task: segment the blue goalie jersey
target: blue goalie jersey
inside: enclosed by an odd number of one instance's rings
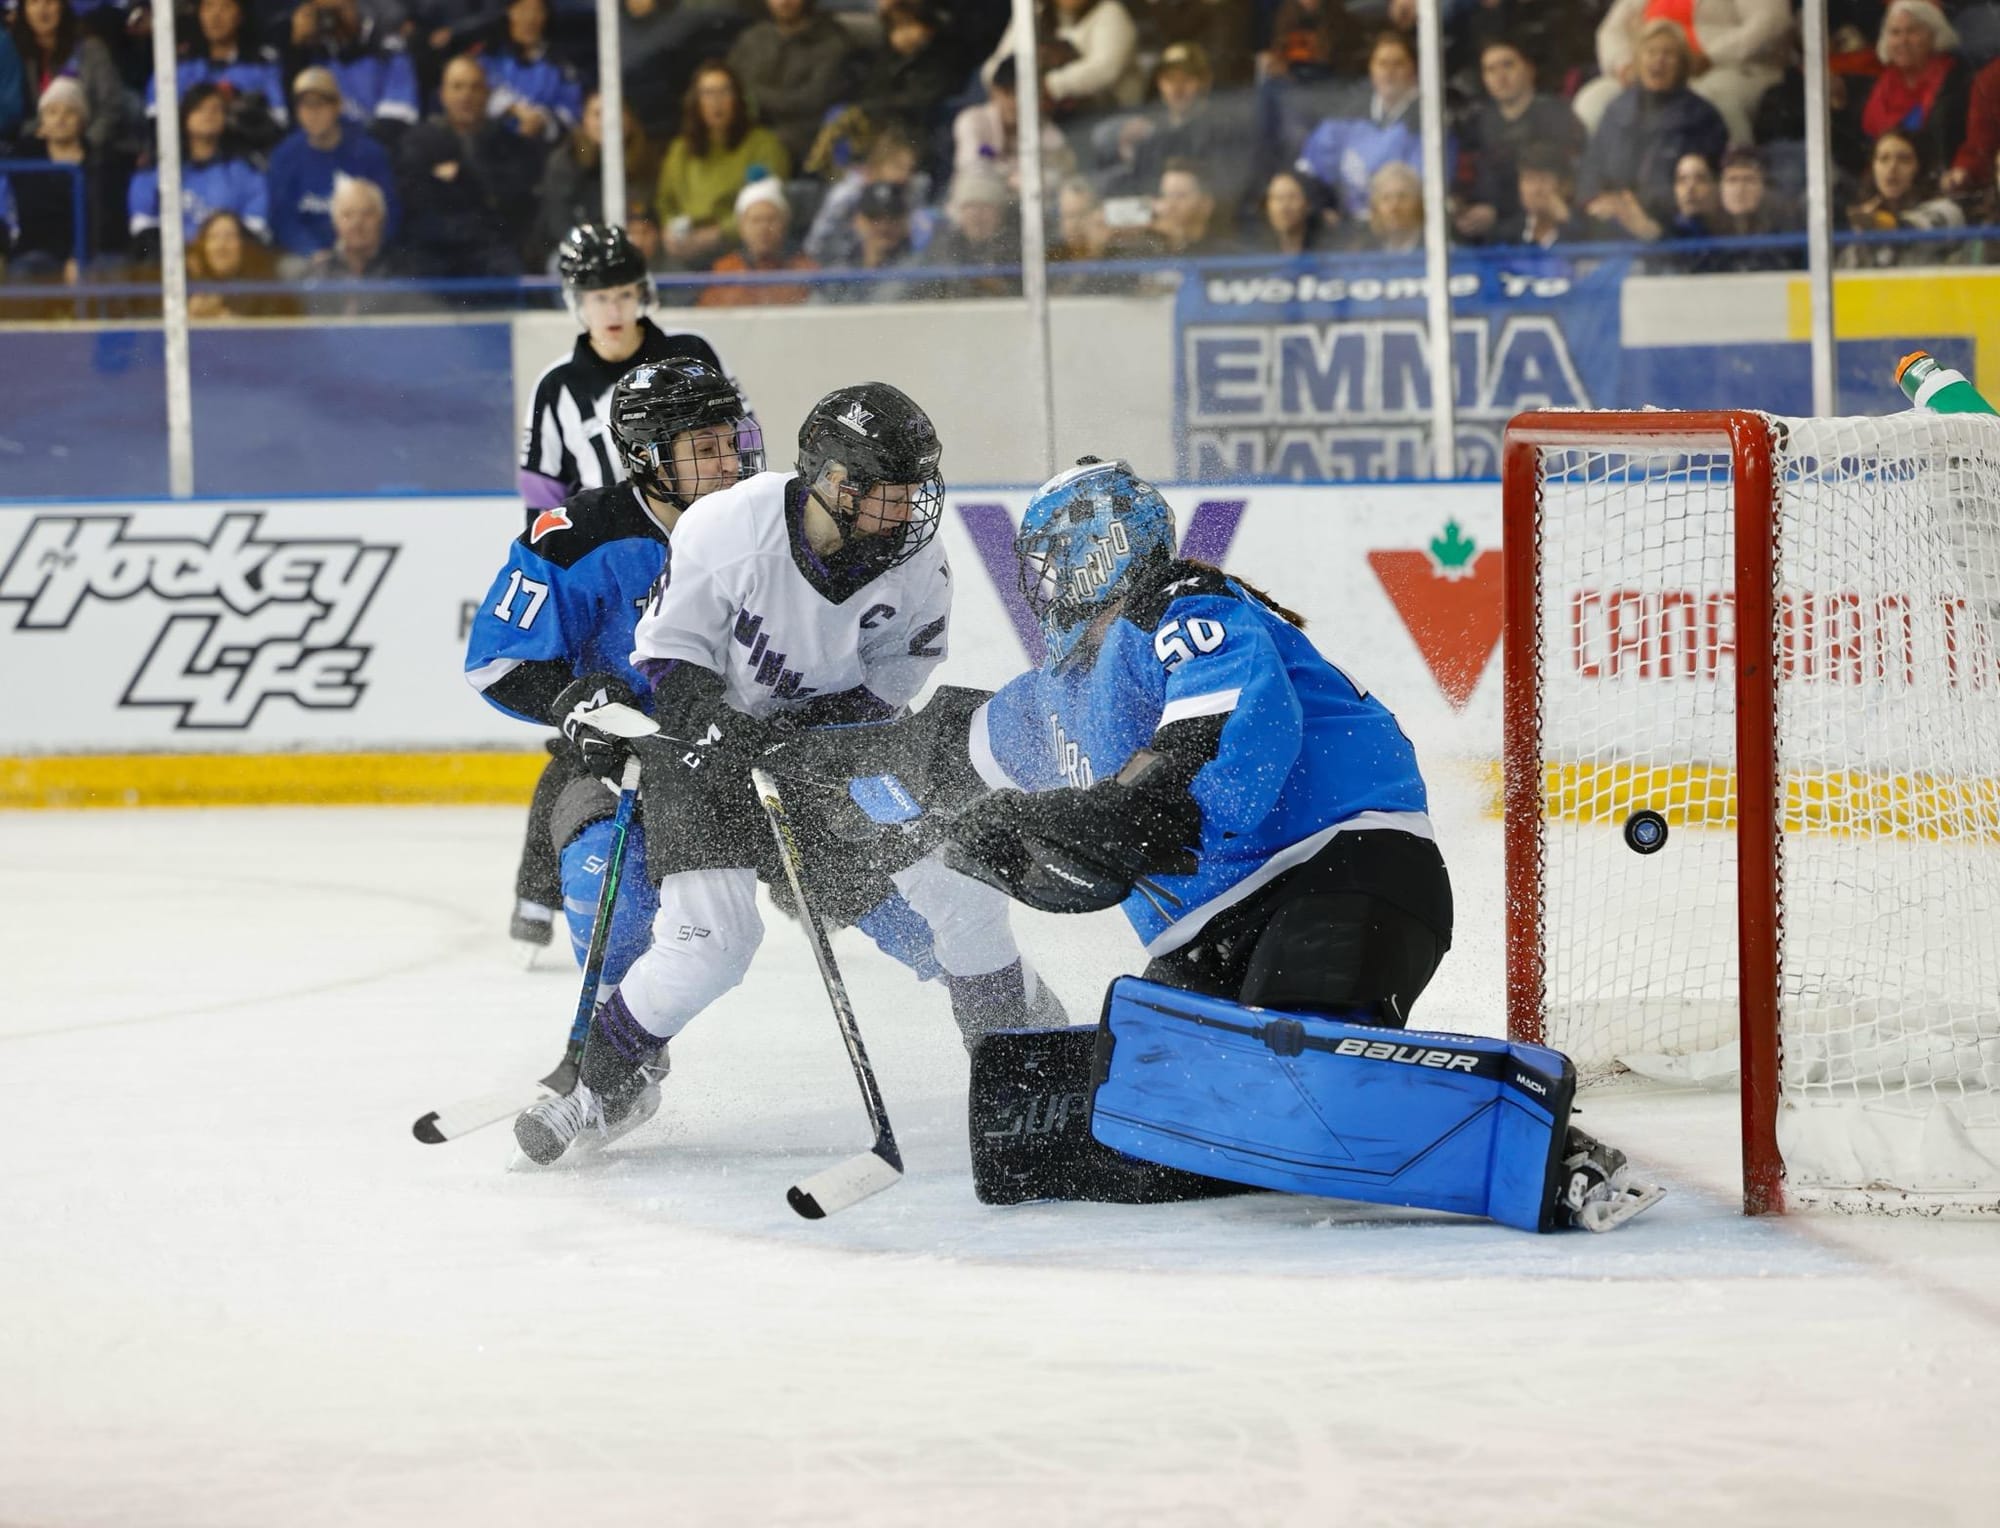
[[[1111,623],[1093,660],[1022,674],[998,692],[973,721],[972,760],[988,783],[1036,790],[1089,785],[1112,776],[1163,727],[1194,718],[1224,716],[1218,753],[1195,777],[1192,790],[1204,818],[1197,870],[1153,879],[1159,899],[1140,887],[1122,905],[1150,955],[1162,955],[1191,939],[1211,915],[1316,853],[1342,828],[1389,828],[1431,837],[1426,794],[1413,747],[1389,710],[1320,654],[1306,636],[1238,582],[1200,565],[1175,564],[1167,581],[1139,595]]]
[[[635,627],[655,584],[666,576],[669,560],[668,537],[628,482],[581,492],[561,505],[541,511],[513,544],[473,623],[465,661],[466,678],[491,704],[523,719],[545,723],[555,695],[573,678],[595,673],[616,674],[643,698],[651,687],[631,663]]]

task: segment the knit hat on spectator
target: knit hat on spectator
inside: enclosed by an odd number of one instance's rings
[[[790,208],[782,182],[774,177],[762,176],[747,181],[736,197],[733,210],[736,217],[740,220],[749,208],[761,204],[774,205],[789,216]]]
[[[1166,47],[1154,72],[1155,79],[1170,72],[1183,73],[1205,84],[1212,83],[1212,69],[1206,52],[1198,43],[1178,42]]]
[[[89,106],[81,86],[76,79],[68,76],[57,76],[41,92],[38,103],[38,109],[53,104],[67,104],[79,113],[86,125],[90,118]]]
[[[330,70],[322,66],[313,66],[301,70],[292,80],[292,94],[295,101],[310,95],[317,95],[337,105],[342,102],[342,93],[336,77]]]
[[[910,213],[908,192],[904,186],[893,182],[877,181],[864,185],[856,204],[856,210],[859,215],[876,218],[903,217]]]

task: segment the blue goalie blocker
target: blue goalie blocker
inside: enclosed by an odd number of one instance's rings
[[[1282,1014],[1123,976],[1107,994],[1098,1046],[1091,1129],[1097,1143],[1142,1160],[1211,1177],[1287,1192],[1480,1215],[1526,1230],[1552,1231],[1561,1153],[1575,1087],[1574,1069],[1560,1051],[1480,1037],[1388,1029],[1313,1015]]]

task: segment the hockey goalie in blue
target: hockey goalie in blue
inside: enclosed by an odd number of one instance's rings
[[[1163,497],[1122,463],[1086,458],[1035,493],[1015,542],[1022,593],[1040,623],[1047,658],[972,711],[958,704],[902,765],[935,776],[955,741],[983,786],[952,820],[945,861],[1044,911],[1078,914],[1120,906],[1150,956],[1143,975],[1113,982],[1096,1029],[989,1034],[974,1049],[970,1112],[976,1188],[988,1203],[1040,1198],[1175,1200],[1253,1187],[1477,1214],[1527,1229],[1611,1229],[1658,1200],[1662,1190],[1633,1179],[1621,1153],[1568,1124],[1575,1072],[1558,1051],[1472,1036],[1405,1031],[1408,1015],[1451,943],[1452,897],[1414,748],[1387,707],[1317,651],[1298,617],[1242,579],[1176,556],[1173,514]]]

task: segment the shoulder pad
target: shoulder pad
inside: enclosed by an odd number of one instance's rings
[[[607,543],[627,539],[667,540],[666,534],[640,508],[629,483],[583,490],[557,506],[538,512],[518,540],[545,561],[567,568]]]
[[[1197,595],[1217,595],[1240,598],[1222,571],[1205,564],[1176,559],[1167,562],[1156,576],[1129,596],[1119,617],[1150,633],[1157,627],[1174,600]]]

